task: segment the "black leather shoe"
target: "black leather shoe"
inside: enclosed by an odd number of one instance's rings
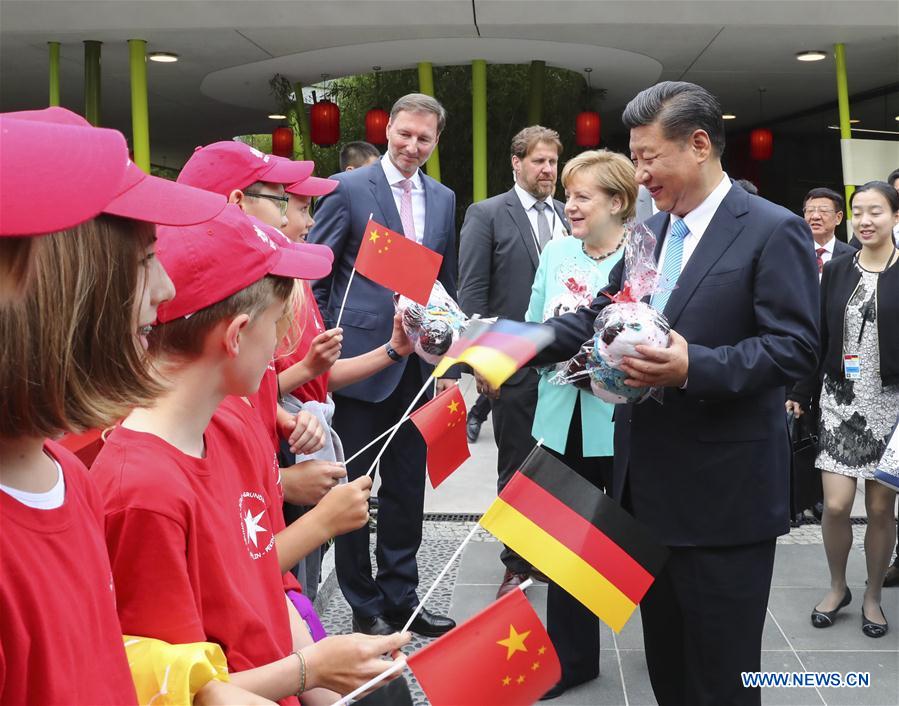
[[[456,626],[456,622],[448,617],[432,613],[426,609],[422,609],[412,622],[408,629],[413,632],[426,637],[438,637],[448,632]],[[385,614],[385,618],[394,628],[393,632],[401,629],[412,614],[412,610],[401,613],[391,613]]]
[[[504,574],[503,579],[497,591],[496,598],[499,599],[519,586],[526,581],[530,576],[526,573],[516,573],[507,569]]]
[[[824,628],[831,627],[834,623],[834,617],[842,608],[850,604],[852,598],[850,590],[847,588],[845,594],[839,605],[834,609],[830,611],[821,611],[816,608],[812,610],[811,619],[812,625],[816,628]]]
[[[873,622],[866,618],[864,614],[864,608],[862,611],[862,631],[867,637],[874,638],[880,638],[887,634],[889,628],[888,623],[883,612],[882,608],[880,608],[884,620],[883,624]]]
[[[597,674],[588,678],[573,678],[571,681],[567,680],[561,680],[538,699],[541,701],[551,700],[559,697],[570,689],[574,687],[592,680],[598,678],[600,674]]]
[[[471,415],[469,415],[467,421],[467,438],[470,443],[474,443],[478,440],[482,424],[482,421]]]
[[[396,631],[386,619],[381,615],[376,615],[368,617],[357,615],[354,611],[352,622],[353,631],[369,635],[393,635]]]

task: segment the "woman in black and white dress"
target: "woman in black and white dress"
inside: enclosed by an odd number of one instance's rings
[[[873,475],[899,414],[899,253],[892,239],[892,229],[899,220],[899,194],[885,182],[871,182],[859,188],[851,198],[852,226],[862,246],[860,252],[839,257],[825,265],[821,291],[821,360],[817,377],[796,386],[786,409],[800,415],[815,399],[821,414],[817,467],[823,472],[824,504],[822,531],[831,579],[830,590],[812,611],[811,622],[818,629],[832,626],[836,613],[852,600],[846,580],[846,565],[852,542],[850,518],[858,478],[865,480],[865,502],[868,523],[864,540],[868,579],[862,607],[862,630],[868,637],[883,637],[889,628],[880,604],[882,581],[891,557],[895,533],[894,515],[895,491],[874,481]]]

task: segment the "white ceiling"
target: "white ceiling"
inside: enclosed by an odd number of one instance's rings
[[[270,130],[266,115],[274,107],[266,84],[275,70],[308,84],[327,72],[331,77],[369,71],[375,63],[387,68],[414,67],[418,61],[457,65],[480,57],[492,62],[524,62],[534,59],[577,70],[591,65],[593,86],[610,89],[603,108],[604,125],[614,131],[621,105],[640,89],[660,79],[682,79],[701,83],[719,96],[725,108],[739,117],[729,126],[736,129],[759,122],[758,87],[765,87],[763,119],[774,119],[835,100],[833,42],[846,43],[850,94],[863,92],[899,81],[899,3],[895,0],[720,0],[716,1],[644,0],[473,0],[234,0],[211,2],[156,0],[1,0],[0,5],[0,110],[41,107],[47,100],[47,40],[62,42],[62,105],[82,109],[83,40],[103,40],[103,123],[131,133],[127,38],[146,38],[151,50],[176,51],[182,58],[177,64],[148,64],[153,163],[179,165],[195,145],[237,134]],[[864,125],[899,129],[899,94],[878,100],[871,109],[859,107]],[[821,48],[831,54],[824,62],[799,63],[796,51]]]

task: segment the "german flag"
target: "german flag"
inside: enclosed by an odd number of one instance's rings
[[[531,453],[481,519],[479,524],[580,601],[616,632],[621,630],[660,571],[667,557],[668,551],[656,543],[647,530],[610,498],[553,456],[538,446]]]
[[[433,377],[442,377],[450,367],[458,363],[466,363],[484,377],[494,388],[498,388],[513,374],[530,360],[541,350],[551,343],[554,337],[552,329],[538,324],[500,319],[491,324],[478,320],[471,321],[463,337],[455,343],[437,365],[433,373]]]

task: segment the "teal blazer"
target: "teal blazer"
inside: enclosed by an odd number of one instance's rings
[[[549,241],[542,252],[533,285],[525,321],[539,322],[590,304],[596,293],[608,283],[610,272],[622,257],[623,248],[605,260],[596,262],[583,253],[580,239],[572,237]],[[532,432],[534,438],[543,440],[544,445],[564,455],[576,398],[580,395],[581,419],[584,457],[613,456],[613,405],[571,385],[553,385],[548,381],[557,370],[553,368],[542,368],[538,388],[538,399]]]

